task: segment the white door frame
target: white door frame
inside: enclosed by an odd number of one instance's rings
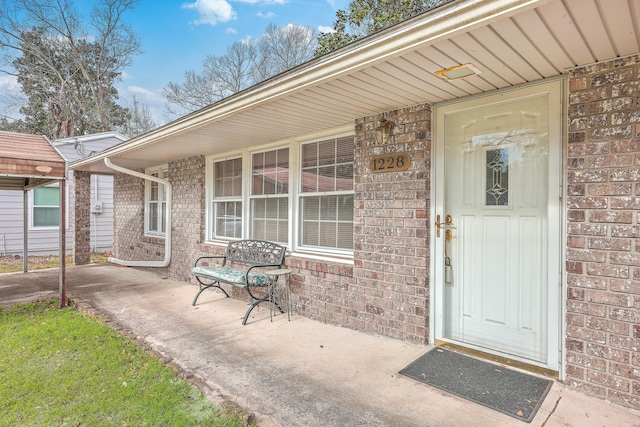
[[[566,99],[566,87],[564,78],[556,78],[492,93],[439,104],[432,107],[432,148],[430,230],[430,246],[431,250],[430,265],[430,313],[429,340],[432,344],[444,337],[444,271],[442,267],[443,251],[440,239],[436,239],[435,222],[436,215],[444,215],[443,197],[444,187],[444,148],[443,130],[439,120],[442,108],[457,105],[472,108],[486,104],[506,101],[537,93],[549,93],[550,98],[549,113],[551,119],[549,128],[550,144],[561,144],[559,158],[550,160],[550,164],[557,165],[557,174],[550,179],[549,187],[556,186],[559,197],[556,204],[549,200],[548,212],[549,234],[558,233],[557,245],[549,245],[548,302],[549,306],[548,321],[548,365],[543,367],[559,372],[559,378],[564,379],[565,308],[566,302],[564,266],[565,257],[562,248],[566,247],[566,238],[563,224],[565,208],[565,181]]]

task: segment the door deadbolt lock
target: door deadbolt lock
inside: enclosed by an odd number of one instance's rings
[[[446,215],[445,218],[445,224],[441,223],[441,216],[437,214],[436,219],[436,224],[435,222],[436,230],[436,236],[438,239],[441,235],[441,230],[442,228],[446,228],[453,227],[452,219],[452,215]],[[452,235],[451,230],[446,230],[449,232],[444,234],[448,241],[449,240],[451,239]]]

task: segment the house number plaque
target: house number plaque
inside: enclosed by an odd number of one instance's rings
[[[375,156],[371,159],[370,168],[373,173],[391,172],[404,171],[409,169],[411,161],[408,153],[394,153],[392,154],[388,154]]]

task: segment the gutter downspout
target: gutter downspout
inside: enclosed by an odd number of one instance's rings
[[[170,264],[171,258],[171,232],[172,220],[171,216],[172,206],[172,187],[169,181],[115,165],[111,162],[109,158],[105,156],[104,161],[106,166],[115,171],[143,179],[156,182],[165,186],[166,190],[166,221],[167,221],[165,237],[165,255],[163,261],[141,261],[123,260],[109,257],[107,261],[120,265],[134,267],[166,267]]]

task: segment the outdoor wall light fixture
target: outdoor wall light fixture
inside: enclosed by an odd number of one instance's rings
[[[380,121],[376,129],[377,133],[376,132],[376,137],[377,141],[383,143],[388,142],[389,138],[391,135],[391,131],[394,125],[394,122],[383,117]]]
[[[477,67],[470,63],[466,63],[449,68],[444,70],[436,71],[435,74],[447,81],[468,77],[476,75],[481,74],[481,70],[477,68]]]

